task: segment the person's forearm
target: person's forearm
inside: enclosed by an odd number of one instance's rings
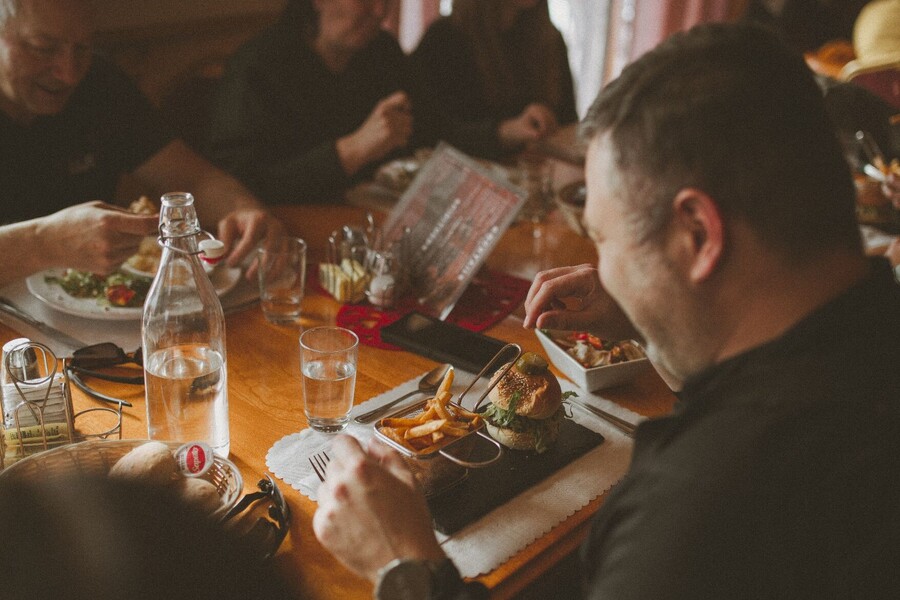
[[[50,248],[40,238],[40,218],[28,221],[7,225],[0,227],[0,254],[3,258],[0,268],[0,286],[25,277],[31,274],[52,266]]]
[[[141,180],[162,193],[174,191],[190,192],[195,198],[199,218],[204,227],[213,227],[225,216],[235,210],[247,208],[261,208],[262,204],[251,192],[234,177],[214,165],[177,139],[166,146],[137,169],[134,174]]]
[[[231,212],[241,209],[253,209],[264,208],[261,202],[242,184],[234,177],[211,165],[209,169],[202,177],[198,177],[191,187],[192,192],[196,199],[199,218],[206,228],[213,226]]]

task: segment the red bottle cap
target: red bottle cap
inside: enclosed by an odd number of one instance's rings
[[[198,477],[204,475],[211,467],[214,461],[214,455],[210,446],[203,442],[190,442],[179,447],[175,452],[175,458],[178,466],[183,475],[189,477]]]

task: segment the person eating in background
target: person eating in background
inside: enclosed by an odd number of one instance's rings
[[[217,225],[218,237],[229,247],[228,265],[236,265],[261,241],[281,236],[283,227],[244,186],[172,137],[152,107],[128,78],[106,61],[92,55],[92,12],[88,0],[0,0],[0,196],[2,203],[0,254],[5,257],[0,273],[1,284],[50,267],[70,267],[107,274],[135,252],[142,237],[156,233],[158,217],[132,214],[104,202],[113,202],[118,178],[127,173],[156,194],[183,188],[195,195],[202,222]]]
[[[406,91],[409,87],[406,58],[394,37],[380,28],[388,3],[384,0],[290,0],[279,21],[242,47],[230,60],[212,109],[211,122],[205,146],[209,157],[233,173],[269,203],[319,203],[340,201],[344,190],[371,173],[374,167],[409,145],[414,133],[413,106]]]
[[[546,0],[454,0],[451,16],[438,19],[430,26],[411,58],[418,88],[416,96],[429,103],[441,137],[464,151],[487,158],[497,158],[522,150],[525,145],[550,135],[559,125],[577,122],[573,86],[565,42],[550,20]]]
[[[673,36],[635,62],[601,92],[581,126],[588,144],[586,226],[597,248],[598,264],[550,270],[537,276],[526,300],[524,326],[580,330],[637,338],[681,400],[671,415],[643,422],[636,429],[631,467],[598,510],[580,556],[583,597],[625,599],[702,598],[895,598],[900,585],[896,561],[900,549],[900,288],[884,258],[865,258],[854,212],[855,186],[817,85],[802,58],[765,30],[750,25],[705,25]],[[435,538],[424,499],[400,456],[374,443],[365,451],[353,437],[337,436],[312,526],[318,538],[342,563],[376,583],[376,598],[485,598],[488,592],[477,583],[463,583]],[[558,597],[576,596],[561,585]],[[412,597],[387,592],[414,589]]]

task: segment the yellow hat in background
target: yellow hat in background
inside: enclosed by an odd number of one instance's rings
[[[854,24],[853,43],[856,59],[847,64],[843,73],[844,78],[851,76],[853,72],[879,66],[900,63],[900,0],[873,0],[863,8]]]

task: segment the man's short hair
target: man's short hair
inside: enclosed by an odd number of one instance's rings
[[[749,25],[708,24],[674,35],[628,67],[601,92],[581,125],[581,135],[588,138],[609,132],[625,198],[638,210],[632,211],[636,235],[645,241],[655,238],[669,220],[671,200],[681,188],[696,187],[711,195],[727,219],[739,219],[748,224],[764,242],[790,259],[802,259],[837,244],[859,250],[860,240],[855,218],[855,187],[841,147],[824,107],[821,93],[803,59],[762,28]]]

